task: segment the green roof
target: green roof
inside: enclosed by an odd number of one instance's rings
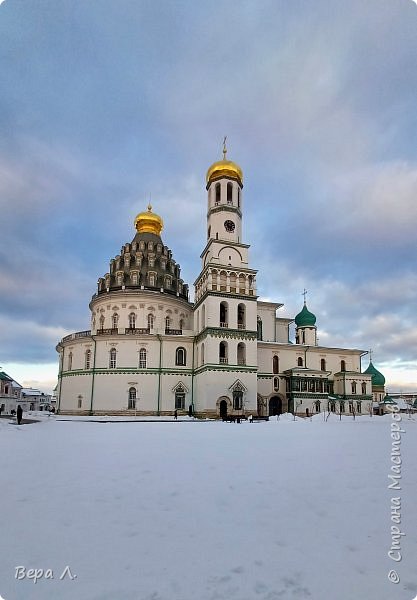
[[[368,367],[364,372],[366,374],[370,374],[372,377],[372,386],[384,386],[385,384],[385,378],[382,373],[375,368],[371,360],[370,363]]]
[[[6,374],[6,373],[2,371],[1,373],[0,371],[0,379],[3,380],[9,381],[13,381],[13,379]]]
[[[306,304],[304,304],[303,308],[300,313],[297,314],[295,318],[295,323],[298,327],[311,326],[315,326],[316,320],[316,316],[308,310]]]
[[[387,395],[386,395],[383,400],[382,403],[385,404],[397,404],[393,399],[393,398]]]

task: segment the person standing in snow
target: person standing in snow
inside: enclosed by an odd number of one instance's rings
[[[177,420],[178,415],[177,410],[176,408],[174,414],[174,419]]]
[[[22,419],[23,411],[20,405],[18,405],[17,410],[17,422],[20,426]]]

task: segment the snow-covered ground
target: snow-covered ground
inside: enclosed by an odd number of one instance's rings
[[[0,418],[0,541],[0,596],[6,600],[270,600],[302,599],[323,600],[413,600],[417,594],[417,527],[416,504],[417,480],[417,420],[403,416],[401,423],[401,490],[388,490],[392,448],[391,417],[332,418],[325,423],[320,415],[311,421],[286,417],[266,423],[178,422],[109,422],[64,421],[43,415],[42,422],[18,426]],[[392,496],[401,498],[401,559],[398,563],[387,557],[392,543],[390,509]],[[54,579],[15,579],[17,567],[52,570]],[[399,584],[388,581],[388,572],[394,568],[399,575]],[[59,579],[68,565],[70,573]]]

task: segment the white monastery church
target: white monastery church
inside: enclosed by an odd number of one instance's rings
[[[209,167],[206,178],[207,200],[207,239],[201,255],[201,271],[196,279],[194,303],[189,301],[189,291],[171,251],[160,238],[164,221],[150,207],[135,217],[136,234],[110,262],[109,271],[98,280],[98,288],[90,303],[92,329],[67,335],[59,343],[58,412],[69,414],[120,414],[171,415],[175,412],[208,417],[267,416],[289,411],[304,415],[326,410],[361,413],[369,411],[372,401],[372,381],[379,373],[371,363],[365,372],[361,372],[361,356],[368,354],[362,350],[325,347],[318,345],[316,318],[308,309],[306,303],[294,319],[278,316],[283,304],[259,301],[256,288],[256,273],[249,261],[249,246],[242,237],[243,175],[240,166],[227,159],[225,147],[222,159]],[[295,320],[295,341],[291,342],[289,325]]]

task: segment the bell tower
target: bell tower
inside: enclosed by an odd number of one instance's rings
[[[195,283],[195,296],[194,323],[196,334],[197,381],[199,402],[207,404],[200,409],[204,410],[213,405],[213,394],[217,395],[217,416],[221,416],[218,408],[221,402],[223,414],[225,410],[235,414],[256,410],[257,365],[257,321],[256,270],[250,269],[248,254],[249,245],[242,241],[243,174],[239,165],[227,159],[226,137],[223,143],[223,159],[210,165],[206,177],[207,203],[207,243],[201,255],[202,269]],[[211,375],[210,384],[205,374],[209,370],[219,371],[215,386]],[[236,385],[243,391],[239,396],[235,393]]]

